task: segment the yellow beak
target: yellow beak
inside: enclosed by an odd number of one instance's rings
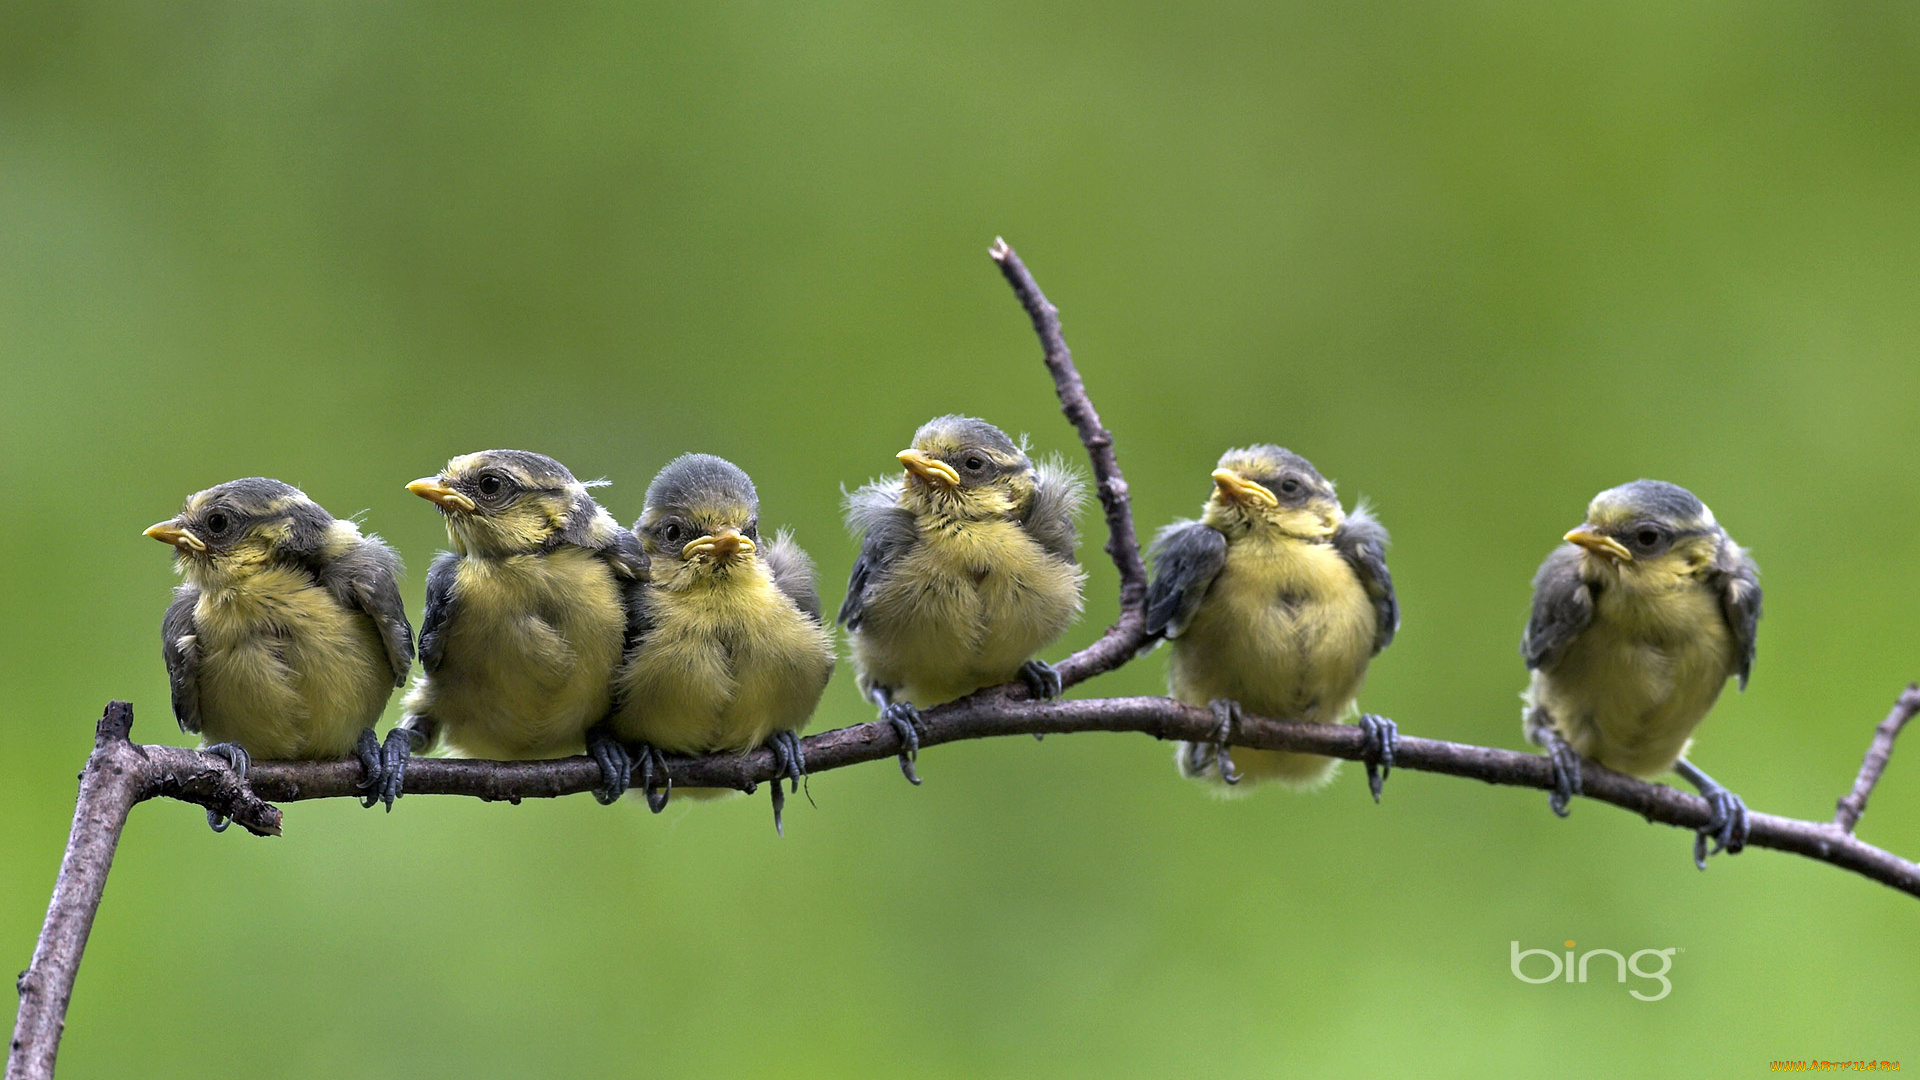
[[[704,554],[717,562],[728,562],[741,555],[755,552],[756,546],[752,540],[733,530],[727,529],[717,533],[703,536],[685,545],[681,554],[682,559],[690,559]]]
[[[1244,477],[1235,470],[1222,468],[1214,471],[1211,475],[1220,496],[1227,501],[1243,503],[1258,507],[1277,507],[1280,501],[1268,488]]]
[[[190,531],[177,524],[177,520],[171,519],[156,524],[146,529],[143,535],[171,545],[183,552],[204,553],[207,549],[206,544]]]
[[[1577,545],[1586,550],[1609,560],[1622,561],[1633,561],[1633,556],[1630,550],[1612,538],[1593,530],[1590,526],[1584,525],[1566,533],[1563,540]]]
[[[470,512],[475,509],[475,504],[469,497],[445,484],[437,477],[427,477],[413,481],[406,486],[411,493],[434,502],[444,510]]]
[[[909,448],[898,453],[897,458],[905,467],[909,475],[930,483],[935,483],[947,489],[957,488],[960,483],[960,476],[953,467],[916,449]]]

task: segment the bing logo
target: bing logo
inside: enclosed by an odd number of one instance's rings
[[[1629,973],[1648,981],[1647,989],[1657,982],[1657,993],[1643,993],[1641,988],[1629,988],[1629,994],[1638,1000],[1650,1002],[1665,999],[1672,989],[1668,976],[1677,948],[1643,949],[1626,956],[1612,949],[1594,949],[1576,955],[1574,940],[1564,941],[1565,954],[1542,948],[1522,950],[1518,941],[1510,941],[1510,969],[1516,979],[1531,984],[1588,982],[1592,963],[1596,957],[1602,958],[1598,970],[1602,980],[1611,971],[1620,984],[1625,984]],[[1529,965],[1537,974],[1528,974],[1522,963],[1535,956],[1544,957],[1551,966],[1544,969],[1537,961]]]

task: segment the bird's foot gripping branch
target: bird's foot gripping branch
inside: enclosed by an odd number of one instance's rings
[[[20,1007],[9,1051],[6,1080],[51,1077],[74,980],[126,817],[137,803],[161,797],[192,803],[259,836],[280,834],[280,801],[365,796],[369,769],[356,757],[314,762],[256,761],[244,781],[225,758],[209,752],[131,742],[132,707],[115,701],[97,725],[94,749],[84,768],[70,837],[33,961],[19,979]],[[884,718],[799,739],[798,746],[695,757],[650,755],[634,765],[645,787],[753,788],[793,776],[796,756],[810,775],[965,739],[1088,732],[1138,732],[1163,740],[1208,744],[1223,739],[1216,711],[1161,697],[1041,700],[1030,680],[1016,680],[924,711],[908,731]],[[1101,424],[1063,338],[1057,312],[1011,247],[997,241],[990,253],[1032,321],[1064,412],[1084,444],[1108,528],[1106,549],[1119,575],[1119,612],[1101,638],[1054,666],[1061,690],[1123,665],[1149,644],[1148,581],[1111,433]],[[1240,713],[1223,737],[1233,746],[1346,759],[1552,792],[1565,781],[1546,756],[1393,734],[1384,720],[1365,726],[1292,722]],[[1791,852],[1842,867],[1920,898],[1920,867],[1852,835],[1903,727],[1920,709],[1920,686],[1909,687],[1877,730],[1851,791],[1839,801],[1834,821],[1814,822],[1748,812],[1746,845]],[[509,762],[423,758],[406,765],[406,793],[456,795],[511,802],[608,790],[603,761],[584,755],[551,760]],[[1724,818],[1708,800],[1585,762],[1578,794],[1633,811],[1647,819],[1698,832]]]

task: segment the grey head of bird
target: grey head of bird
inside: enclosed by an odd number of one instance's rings
[[[178,515],[147,528],[144,535],[172,546],[176,553],[176,569],[195,584],[211,585],[272,564],[311,565],[327,560],[361,538],[352,523],[338,521],[298,489],[275,479],[252,477],[227,482],[191,495]]]
[[[930,420],[916,432],[912,445],[896,456],[905,469],[900,505],[918,515],[930,514],[957,520],[979,521],[1018,518],[1026,512],[1035,495],[1035,468],[1024,448],[991,423],[972,417],[949,415]]]
[[[1215,487],[1203,510],[1202,521],[1233,539],[1249,535],[1281,535],[1298,539],[1320,540],[1332,535],[1346,521],[1332,483],[1324,478],[1307,459],[1277,445],[1258,444],[1225,452],[1211,475]]]
[[[647,490],[645,510],[633,529],[652,561],[653,585],[670,589],[687,587],[697,581],[723,578],[758,562],[758,495],[748,474],[730,462],[714,455],[689,453],[672,460],[654,477]]]
[[[1588,580],[1610,580],[1650,591],[1671,588],[1702,575],[1714,564],[1726,535],[1709,508],[1690,491],[1672,483],[1642,479],[1603,491],[1590,502],[1585,522],[1563,538],[1582,549],[1582,573]]]
[[[436,504],[445,517],[450,541],[459,554],[498,557],[541,553],[567,543],[590,547],[601,547],[607,533],[620,528],[588,493],[588,487],[553,457],[520,450],[488,450],[453,458],[438,474],[408,483],[407,490]]]

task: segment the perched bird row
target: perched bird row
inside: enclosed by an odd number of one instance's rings
[[[179,515],[146,531],[175,548],[182,583],[162,622],[163,649],[181,727],[204,736],[244,776],[251,756],[315,760],[358,754],[368,806],[402,797],[408,758],[439,743],[464,756],[528,760],[588,752],[602,767],[601,801],[617,800],[637,769],[647,801],[658,811],[667,799],[663,756],[772,749],[795,788],[806,770],[797,734],[811,717],[835,663],[810,560],[785,531],[762,537],[756,488],[743,470],[714,455],[683,454],[653,478],[640,520],[624,529],[559,461],[526,451],[494,450],[453,458],[441,472],[407,485],[443,513],[451,546],[429,568],[416,672],[399,723],[381,743],[372,729],[394,687],[406,685],[415,645],[398,591],[399,561],[383,542],[330,515],[295,487],[254,477],[193,494]],[[1035,463],[997,427],[967,417],[938,417],[898,456],[905,473],[850,496],[849,517],[866,538],[839,618],[848,628],[862,689],[914,746],[919,709],[1022,675],[1042,694],[1058,694],[1059,676],[1032,655],[1063,633],[1080,609],[1081,574],[1072,557],[1082,484],[1059,466]],[[777,825],[784,792],[773,786]],[[910,748],[901,763],[914,782]]]
[[[763,537],[752,479],[718,456],[683,454],[652,479],[639,521],[623,529],[560,462],[528,451],[496,450],[462,456],[407,488],[440,508],[452,546],[429,569],[417,673],[384,744],[371,730],[393,688],[405,685],[415,650],[391,549],[279,481],[245,478],[202,491],[146,534],[174,546],[183,578],[161,627],[176,716],[244,775],[250,758],[360,758],[368,806],[402,797],[408,757],[440,743],[465,756],[519,760],[589,753],[602,768],[601,801],[620,798],[635,773],[656,812],[669,797],[663,756],[771,748],[794,790],[806,772],[799,740],[835,665],[810,560],[784,529]],[[1329,779],[1335,760],[1309,754],[1228,748],[1242,711],[1315,723],[1357,722],[1367,733],[1366,772],[1376,801],[1393,760],[1396,726],[1354,707],[1370,659],[1392,642],[1400,621],[1382,527],[1363,503],[1345,512],[1331,483],[1302,456],[1259,444],[1223,455],[1199,521],[1176,522],[1157,536],[1145,618],[1153,643],[1169,642],[1171,696],[1214,711],[1215,739],[1177,748],[1181,774],[1231,787],[1246,778],[1311,788]],[[862,542],[840,611],[861,691],[901,736],[901,769],[914,784],[920,710],[1019,678],[1041,699],[1061,693],[1060,674],[1037,657],[1080,613],[1084,576],[1073,555],[1085,483],[979,419],[947,415],[928,422],[898,458],[904,470],[847,496],[847,520]],[[1521,651],[1532,676],[1523,728],[1553,762],[1555,813],[1579,790],[1582,759],[1645,778],[1675,769],[1708,797],[1715,815],[1695,844],[1739,851],[1746,834],[1743,804],[1684,757],[1692,733],[1730,677],[1748,679],[1761,603],[1756,567],[1695,496],[1678,486],[1645,479],[1603,492],[1540,569]],[[784,791],[773,784],[776,827]]]

